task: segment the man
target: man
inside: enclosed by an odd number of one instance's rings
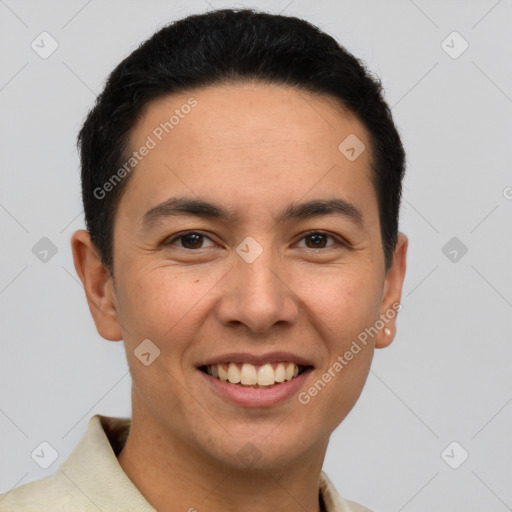
[[[352,409],[366,381],[375,348],[387,347],[394,337],[406,264],[407,238],[398,231],[398,215],[405,162],[404,150],[378,83],[358,61],[331,38],[303,20],[249,11],[222,10],[189,17],[160,30],[115,68],[79,134],[83,199],[87,228],[72,235],[73,256],[99,335],[108,340],[124,342],[132,380],[132,419],[94,416],[82,441],[55,475],[17,488],[0,498],[0,511],[235,511],[272,511],[351,512],[369,510],[340,496],[321,469],[330,435]]]

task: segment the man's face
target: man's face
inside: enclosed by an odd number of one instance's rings
[[[201,454],[230,465],[243,465],[238,457],[249,440],[258,447],[254,463],[263,467],[285,465],[325,446],[331,433],[350,411],[360,394],[368,374],[376,338],[369,337],[349,362],[343,357],[363,330],[374,325],[387,308],[383,300],[387,288],[376,195],[370,180],[370,139],[362,124],[329,99],[285,87],[249,84],[211,87],[151,102],[130,137],[133,151],[148,143],[148,135],[157,144],[135,168],[117,210],[114,231],[115,304],[133,380],[133,414],[143,414],[148,424]],[[245,353],[257,357],[283,351],[291,354],[280,359],[301,359],[313,368],[301,377],[301,384],[291,395],[271,404],[228,397],[199,367],[231,353]],[[163,202],[176,197],[210,202],[232,214],[230,218],[178,214],[143,220],[145,213]],[[292,216],[280,221],[279,217],[291,204],[339,199],[358,209],[361,218],[337,211],[326,215]],[[353,162],[337,146],[352,133],[367,147]],[[159,141],[159,125],[167,121],[177,108],[183,116]],[[161,352],[148,366],[137,357],[139,344],[148,338],[146,361],[154,358],[153,343]],[[330,370],[331,379],[315,393],[307,391]],[[345,361],[341,371],[332,369],[339,356]],[[182,109],[192,96],[198,102],[192,109]]]

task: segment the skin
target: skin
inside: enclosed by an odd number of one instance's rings
[[[149,104],[131,134],[132,149],[139,148],[156,127],[193,95],[199,104],[136,167],[119,204],[114,224],[114,279],[101,264],[98,253],[84,229],[72,235],[73,257],[99,334],[110,341],[124,340],[132,381],[132,429],[118,460],[121,466],[149,502],[161,512],[195,509],[214,511],[319,511],[318,481],[330,435],[355,405],[366,380],[375,348],[388,347],[396,331],[396,316],[386,324],[392,334],[381,331],[305,406],[294,397],[274,407],[252,409],[236,405],[212,393],[195,366],[206,359],[232,351],[246,351],[257,355],[277,350],[289,351],[309,359],[315,367],[301,390],[307,390],[348,349],[355,338],[400,300],[406,267],[407,237],[400,233],[391,268],[385,271],[376,195],[370,180],[370,139],[363,125],[331,98],[298,91],[289,87],[247,83],[209,87],[162,98]],[[236,223],[187,216],[168,218],[146,233],[142,228],[142,215],[158,203],[177,195],[212,200],[241,215]],[[336,215],[316,217],[276,224],[273,217],[288,203],[337,197],[350,201],[364,214],[361,226]],[[356,134],[367,149],[352,163],[337,148],[349,134]],[[159,346],[160,356],[149,366],[142,365],[133,352],[145,338]],[[238,245],[250,235],[264,250],[253,263],[247,263],[235,252]],[[236,456],[249,440],[259,453],[249,469]],[[305,232],[318,229],[330,234],[317,249]],[[174,237],[185,230],[198,230],[206,237],[199,241]]]

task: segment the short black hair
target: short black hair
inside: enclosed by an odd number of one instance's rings
[[[389,108],[384,99],[381,81],[370,73],[362,62],[316,26],[296,17],[271,14],[250,9],[223,9],[192,15],[165,26],[144,42],[112,71],[78,135],[77,143],[81,161],[81,184],[86,226],[104,265],[113,274],[113,229],[116,210],[125,187],[132,174],[122,173],[123,179],[108,188],[104,187],[131,157],[130,134],[145,107],[153,100],[167,95],[220,84],[231,84],[255,80],[263,83],[285,85],[334,98],[359,119],[370,134],[372,181],[377,194],[382,243],[386,270],[390,268],[398,234],[398,221],[405,164],[405,153]]]

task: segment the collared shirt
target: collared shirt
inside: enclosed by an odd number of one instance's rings
[[[18,487],[0,496],[0,512],[156,512],[129,478],[118,462],[117,457],[126,441],[131,423],[131,418],[118,418],[96,415],[90,419],[87,432],[68,458],[53,475]],[[322,470],[320,477],[319,493],[325,512],[372,512],[360,505],[340,497],[333,484]]]

